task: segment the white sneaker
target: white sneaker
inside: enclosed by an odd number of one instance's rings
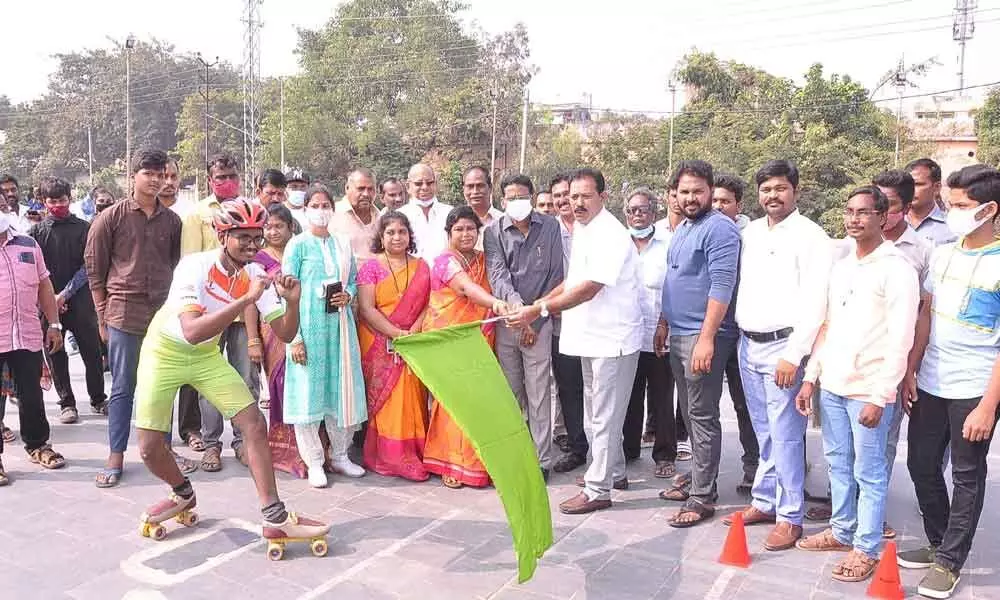
[[[328,480],[326,474],[324,471],[322,463],[318,463],[314,465],[309,465],[307,468],[309,484],[313,487],[318,488],[323,488],[328,486]]]
[[[358,478],[363,477],[366,473],[364,468],[352,462],[346,455],[345,456],[332,460],[332,468],[333,472],[352,478]]]

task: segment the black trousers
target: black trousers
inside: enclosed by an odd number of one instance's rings
[[[569,440],[570,452],[580,456],[586,457],[589,447],[583,425],[584,415],[584,399],[582,365],[579,357],[563,355],[559,351],[559,336],[552,335],[552,367],[555,379],[564,422]]]
[[[674,381],[669,362],[669,353],[660,358],[651,352],[640,352],[638,364],[623,428],[623,450],[627,460],[638,458],[641,451],[641,440],[644,429],[643,413],[644,405],[648,403],[653,419],[655,440],[652,453],[653,460],[657,462],[664,461],[675,462],[677,452],[677,436],[674,423]]]
[[[981,442],[970,442],[962,437],[962,429],[966,418],[979,403],[981,398],[956,400],[939,398],[918,389],[918,401],[911,410],[908,428],[908,451],[907,466],[912,479],[923,518],[925,533],[930,545],[937,547],[936,562],[949,569],[958,570],[962,568],[970,552],[974,536],[983,507],[987,483],[987,457],[992,436]],[[942,463],[945,451],[950,443],[954,497],[949,498],[943,474]]]
[[[43,395],[40,383],[43,357],[41,352],[32,352],[25,350],[18,350],[0,354],[0,367],[7,366],[13,378],[18,397],[20,432],[26,450],[30,452],[48,444],[50,430],[43,403]],[[0,437],[0,454],[3,450],[3,441]]]
[[[72,332],[78,346],[80,356],[84,364],[87,391],[92,406],[98,406],[106,400],[102,349],[96,313],[91,298],[77,295],[72,298],[65,313],[59,317],[65,332]],[[76,407],[76,400],[72,387],[68,364],[67,351],[63,348],[48,357],[51,365],[53,383],[59,397],[59,407]],[[80,294],[89,294],[89,290],[82,290]]]
[[[187,444],[191,433],[201,435],[201,412],[199,398],[199,393],[191,386],[185,385],[180,388],[178,395],[177,420],[180,438]]]
[[[750,482],[754,479],[760,459],[759,445],[748,410],[738,360],[738,344],[737,349],[733,351],[726,364],[725,371],[728,387],[733,404],[738,426],[739,439],[743,450],[742,461],[745,476]]]

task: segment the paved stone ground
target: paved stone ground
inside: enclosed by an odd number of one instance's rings
[[[662,484],[649,475],[653,464],[647,455],[629,466],[630,491],[615,493],[615,508],[588,516],[571,517],[552,512],[556,543],[544,557],[532,582],[518,586],[511,543],[500,503],[493,490],[445,490],[437,480],[417,484],[371,475],[356,481],[336,479],[329,489],[313,490],[303,481],[279,474],[279,487],[289,507],[333,522],[329,556],[315,559],[304,545],[290,546],[282,563],[269,562],[256,530],[260,517],[248,475],[227,450],[222,473],[195,473],[202,525],[189,531],[172,522],[167,540],[159,543],[138,536],[137,520],[144,507],[162,498],[166,491],[142,467],[134,447],[128,451],[124,484],[113,490],[97,490],[92,481],[106,454],[105,420],[85,414],[80,424],[65,426],[57,423],[55,394],[47,394],[54,446],[69,458],[67,469],[47,473],[30,464],[16,443],[3,456],[15,484],[0,491],[0,598],[63,599],[112,599],[321,598],[378,600],[400,598],[528,600],[553,599],[809,599],[862,598],[866,585],[835,583],[828,574],[836,556],[793,551],[774,554],[761,549],[766,529],[749,529],[753,565],[747,570],[723,567],[716,562],[727,530],[718,521],[688,530],[671,529],[665,521],[674,508],[655,497]],[[996,509],[1000,493],[993,478],[973,552],[956,598],[1000,599],[1000,537],[991,534],[1000,523]],[[891,492],[890,517],[904,547],[922,541],[922,530],[905,467],[905,444],[901,448]],[[729,405],[720,487],[724,512],[743,504],[734,491],[740,470],[738,441]],[[575,474],[555,476],[549,488],[551,506],[578,491],[571,482]],[[914,596],[920,573],[902,572],[907,595]],[[76,387],[83,392],[79,361],[74,361]],[[16,411],[8,410],[8,425],[17,428]]]

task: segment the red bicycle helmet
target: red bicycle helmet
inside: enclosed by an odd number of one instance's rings
[[[223,232],[238,229],[245,229],[252,228],[263,229],[268,217],[267,212],[260,203],[252,199],[240,197],[235,199],[222,202],[220,208],[215,214],[213,218],[214,229],[218,232]]]

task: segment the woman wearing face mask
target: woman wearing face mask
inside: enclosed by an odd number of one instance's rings
[[[426,331],[487,319],[493,314],[504,315],[507,311],[507,305],[492,295],[484,255],[475,249],[482,223],[470,206],[460,206],[451,210],[446,219],[445,231],[449,241],[449,248],[434,260],[431,275],[431,288],[429,304],[422,327]],[[484,487],[490,484],[490,479],[474,448],[445,410],[434,401],[427,433],[424,455],[424,466],[430,472],[440,475],[445,486],[458,489],[464,485]],[[495,333],[494,324],[483,326],[483,332],[492,347]]]
[[[320,422],[324,422],[330,438],[332,455],[332,471],[349,477],[362,477],[366,471],[348,459],[347,450],[353,431],[367,419],[366,403],[355,317],[350,301],[357,293],[355,261],[348,244],[342,243],[330,234],[328,226],[333,214],[332,196],[327,188],[317,185],[307,190],[304,211],[310,227],[287,244],[282,260],[282,271],[299,279],[303,285],[299,333],[287,349],[283,421],[294,426],[299,452],[307,466],[310,485],[323,488],[327,482],[323,467],[325,457],[319,435]]]

